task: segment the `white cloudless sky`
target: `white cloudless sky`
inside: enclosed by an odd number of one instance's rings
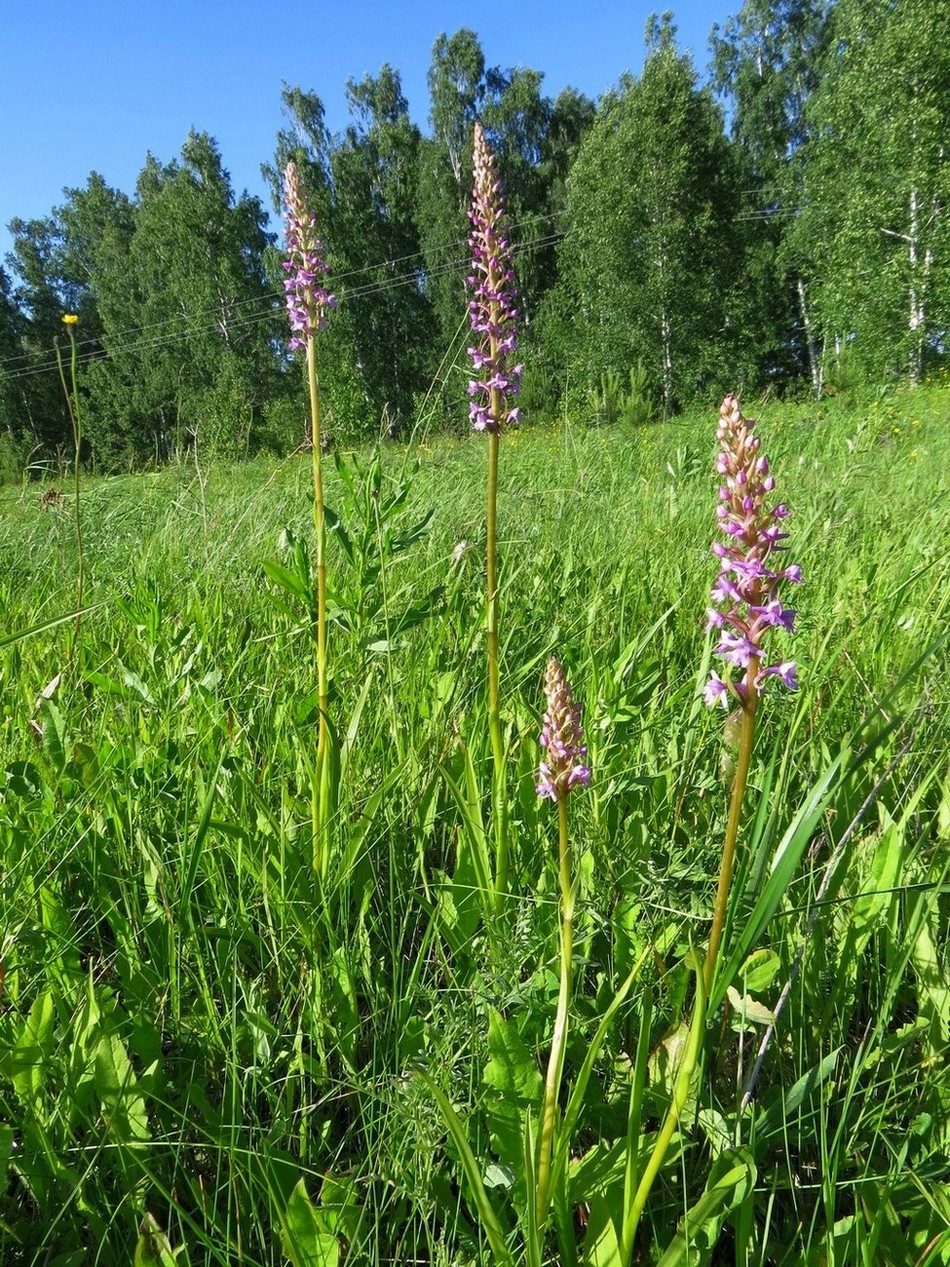
[[[43,216],[62,200],[62,189],[84,186],[90,171],[99,171],[110,185],[131,193],[148,151],[164,162],[176,157],[191,127],[215,136],[235,189],[260,195],[270,210],[259,168],[272,157],[275,136],[282,123],[280,92],[283,82],[317,92],[323,101],[331,131],[346,126],[345,83],[390,64],[399,71],[412,116],[425,131],[428,125],[427,72],[435,39],[467,25],[478,33],[489,65],[529,67],[544,72],[544,91],[552,97],[569,84],[596,99],[628,70],[637,73],[642,66],[644,29],[649,14],[663,7],[644,0],[517,0],[480,6],[455,0],[318,0],[294,6],[236,0],[49,0],[42,5],[9,0],[0,21],[0,260],[10,248],[9,220]],[[681,48],[691,51],[701,78],[706,76],[709,30],[739,9],[741,0],[686,0],[673,10]]]

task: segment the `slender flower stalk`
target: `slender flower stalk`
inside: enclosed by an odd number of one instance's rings
[[[67,382],[58,343],[56,341],[56,355],[60,378],[66,399],[74,441],[74,499],[75,533],[77,552],[77,582],[76,613],[69,653],[70,660],[79,637],[84,596],[84,547],[82,525],[80,491],[80,463],[82,439],[82,428],[77,376],[77,348],[74,330],[79,321],[78,314],[63,314],[62,321],[66,327],[70,342],[70,386]]]
[[[288,343],[288,350],[301,349],[305,350],[311,419],[313,510],[316,545],[317,607],[315,615],[317,639],[316,665],[318,688],[318,741],[311,793],[314,870],[322,880],[326,862],[322,838],[325,814],[324,779],[327,773],[328,710],[326,570],[326,527],[321,458],[322,448],[319,379],[317,370],[316,333],[325,328],[330,310],[336,307],[336,299],[324,287],[323,280],[328,270],[322,240],[317,233],[315,216],[311,210],[295,163],[291,160],[285,170],[284,197],[286,205],[286,257],[283,266],[286,276],[284,285],[292,336]]]
[[[721,566],[711,597],[715,605],[708,610],[708,627],[719,631],[720,640],[715,652],[727,666],[724,678],[714,670],[704,691],[707,704],[735,705],[726,729],[738,735],[738,750],[722,859],[704,974],[706,991],[710,989],[726,916],[741,811],[751,758],[757,706],[763,686],[774,676],[790,689],[798,689],[796,665],[791,661],[769,663],[762,643],[774,628],[794,633],[795,610],[784,608],[778,594],[784,582],[800,583],[800,566],[779,560],[788,536],[782,524],[791,514],[783,502],[769,506],[776,485],[759,439],[754,433],[755,421],[743,417],[736,396],[728,395],[722,403],[717,437],[722,447],[715,466],[721,481],[717,514],[724,539],[713,542],[712,549]]]
[[[497,493],[499,442],[503,427],[519,424],[520,412],[511,402],[519,394],[522,366],[515,363],[518,337],[514,271],[502,189],[482,125],[475,124],[473,158],[474,186],[469,216],[471,223],[472,274],[466,279],[473,295],[468,305],[474,342],[468,350],[477,377],[469,381],[470,415],[474,429],[489,433],[486,570],[487,592],[488,706],[493,760],[493,822],[496,846],[495,893],[499,904],[507,889],[508,857],[504,779],[504,751],[500,713],[497,556]]]
[[[575,895],[568,830],[568,799],[572,790],[589,786],[590,770],[583,762],[588,751],[583,741],[580,707],[574,702],[570,686],[559,661],[551,656],[545,675],[546,708],[540,740],[541,747],[546,750],[546,759],[541,762],[536,790],[539,795],[557,803],[559,835],[560,927],[560,985],[546,1081],[538,1145],[536,1204],[536,1221],[539,1232],[543,1231],[550,1203],[550,1186],[556,1110],[564,1063],[568,1024],[568,1008],[572,987],[573,921]]]

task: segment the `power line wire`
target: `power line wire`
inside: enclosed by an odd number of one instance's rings
[[[190,325],[153,338],[135,339],[103,348],[96,348],[77,356],[77,366],[108,359],[119,359],[130,354],[147,352],[185,342],[196,335],[220,328],[221,307],[207,310],[192,317],[181,317],[140,327],[131,334],[156,330],[175,321],[189,320]],[[413,270],[345,292],[341,298],[342,303],[358,301],[386,291],[419,282],[419,270]],[[279,315],[279,308],[272,306],[263,311],[227,321],[229,331],[245,330],[276,319]],[[6,373],[8,383],[58,371],[55,361],[15,369]],[[463,257],[448,261],[424,271],[427,278],[437,278],[464,266],[470,261]],[[562,239],[565,233],[559,231],[520,243],[515,252],[551,245]],[[390,261],[349,271],[337,277],[360,275],[387,267]],[[241,301],[232,307],[240,307],[249,303],[282,298],[281,292],[272,292],[255,300]],[[214,312],[218,319],[211,323],[200,321],[200,317]],[[400,259],[405,260],[421,257],[420,252]],[[460,239],[448,245],[457,245],[467,240]],[[538,219],[550,219],[554,216],[545,216]],[[6,364],[0,360],[0,369]],[[87,340],[87,345],[97,341]]]
[[[185,321],[193,321],[220,316],[221,308],[219,304],[190,314],[185,314],[111,333],[109,338],[118,341]],[[424,261],[427,253],[421,251],[350,269],[332,275],[330,281],[335,286],[348,280],[414,260]],[[47,348],[38,353],[21,353],[0,359],[0,371],[37,355],[45,356],[48,360],[41,365],[29,364],[29,370],[38,372],[56,368],[56,348]],[[234,301],[231,308],[238,308],[254,303],[283,300],[283,290],[266,292],[251,299]],[[93,350],[88,353],[80,353],[79,359],[100,359],[101,353],[98,340],[89,339],[77,343],[77,351],[86,346]],[[461,237],[431,248],[430,255],[437,255],[468,243],[468,237]],[[562,212],[552,212],[535,218],[534,223],[539,224],[558,218]],[[411,276],[423,272],[433,276],[433,270],[424,267],[404,276]],[[516,230],[522,222],[513,223],[511,227]],[[459,260],[450,261],[452,267],[458,266]],[[522,245],[535,245],[531,242]]]

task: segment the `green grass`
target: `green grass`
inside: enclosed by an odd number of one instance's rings
[[[42,506],[37,484],[0,490],[2,736],[0,740],[0,928],[4,974],[0,1013],[0,1262],[57,1265],[176,1261],[185,1264],[358,1263],[489,1264],[492,1260],[454,1144],[418,1070],[428,1073],[460,1114],[479,1166],[509,1165],[511,1126],[525,1106],[484,1079],[492,1008],[544,1069],[557,990],[556,821],[534,794],[543,665],[557,651],[585,708],[593,786],[572,799],[572,829],[581,875],[567,1085],[618,984],[645,948],[650,962],[608,1031],[579,1118],[571,1194],[577,1219],[595,1225],[615,1183],[640,1021],[651,1003],[643,1132],[656,1131],[671,1078],[666,1058],[689,1013],[689,949],[707,934],[726,812],[721,717],[699,698],[710,659],[704,616],[714,569],[714,412],[640,430],[530,429],[503,439],[499,487],[503,723],[507,726],[512,895],[501,919],[486,918],[478,887],[478,827],[454,796],[469,757],[487,826],[491,772],[484,685],[485,448],[477,437],[360,457],[350,496],[330,469],[326,495],[348,535],[330,534],[330,707],[341,779],[326,886],[315,887],[310,864],[310,783],[317,733],[305,551],[312,525],[309,460],[162,472],[83,485],[86,611],[71,668],[68,655],[76,564],[70,497]],[[950,390],[795,407],[751,404],[783,498],[793,509],[791,549],[807,580],[798,591],[800,693],[769,692],[762,710],[725,944],[737,991],[769,1009],[794,979],[747,1111],[738,1108],[763,1027],[719,1009],[679,1137],[649,1201],[637,1261],[659,1261],[719,1156],[741,1155],[752,1180],[682,1262],[764,1264],[950,1264],[950,1120],[948,944],[950,805],[947,626],[950,601]],[[501,1185],[490,1196],[506,1232],[518,1191]],[[841,768],[811,815],[808,799],[837,759]],[[147,1213],[169,1239],[139,1237]]]

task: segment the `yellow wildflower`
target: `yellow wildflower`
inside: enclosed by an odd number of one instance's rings
[[[78,324],[80,318],[75,314],[67,314],[69,313],[63,315],[62,322],[68,326],[72,326]]]

